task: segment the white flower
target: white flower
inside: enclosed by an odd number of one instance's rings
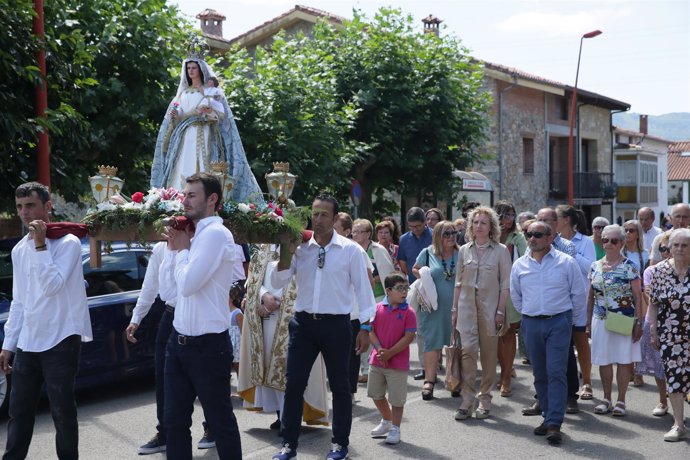
[[[278,215],[274,212],[270,212],[272,213],[268,214],[269,219],[279,222],[281,222],[283,221],[283,217]]]
[[[183,210],[183,206],[181,202],[176,200],[169,200],[165,201],[161,201],[161,204],[166,212],[176,212],[181,211]]]
[[[243,203],[239,203],[237,206],[240,211],[244,213],[248,213],[251,209],[248,204]]]
[[[142,209],[143,207],[144,206],[140,203],[132,202],[128,202],[121,207],[124,209]]]
[[[117,206],[111,203],[107,202],[102,202],[104,203],[99,203],[97,206],[98,211],[112,211],[118,208],[117,207]]]

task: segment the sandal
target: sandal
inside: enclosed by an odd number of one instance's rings
[[[512,390],[510,386],[511,385],[501,385],[500,388],[500,396],[503,397],[508,397],[512,396]]]
[[[621,401],[617,401],[612,411],[612,415],[615,416],[621,417],[625,415],[626,413],[625,402]]]
[[[455,420],[460,421],[468,419],[470,417],[470,413],[468,409],[458,408],[455,412],[454,416]]]
[[[434,388],[435,382],[431,381],[424,381],[422,392],[422,399],[427,401],[433,399]]]
[[[592,388],[590,384],[583,384],[579,395],[580,399],[585,400],[589,400],[593,399],[593,395]]]
[[[604,399],[602,403],[594,407],[594,413],[601,415],[610,413],[612,408],[611,401]]]

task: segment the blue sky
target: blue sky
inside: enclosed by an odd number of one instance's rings
[[[297,4],[318,8],[349,18],[354,7],[371,16],[380,6],[393,6],[413,15],[417,22],[430,13],[443,19],[444,33],[458,36],[477,58],[513,67],[570,85],[574,84],[578,49],[581,35],[595,29],[603,30],[603,35],[584,41],[578,87],[632,104],[631,111],[653,115],[675,112],[690,112],[690,0],[468,0],[438,1],[296,0],[167,0],[176,5],[195,23],[199,22],[193,17],[205,8],[215,9],[227,17],[224,26],[224,37],[231,38],[291,9]]]

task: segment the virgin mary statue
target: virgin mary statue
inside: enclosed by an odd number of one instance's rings
[[[201,51],[192,51],[183,62],[180,81],[176,95],[169,106],[160,128],[155,149],[151,173],[151,187],[173,187],[179,190],[184,189],[186,177],[198,172],[211,171],[211,163],[227,161],[228,167],[227,175],[235,179],[235,185],[226,197],[239,202],[250,201],[263,201],[260,188],[248,164],[245,153],[233,115],[222,92],[208,88],[209,82],[217,81],[214,72],[204,60]]]

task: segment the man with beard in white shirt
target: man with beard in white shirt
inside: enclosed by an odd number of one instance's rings
[[[178,299],[171,333],[166,350],[166,360],[164,373],[165,389],[164,419],[167,431],[167,459],[188,459],[192,458],[190,429],[195,398],[199,397],[209,429],[213,432],[219,459],[242,459],[240,435],[230,399],[230,376],[233,354],[229,336],[230,318],[228,307],[228,295],[231,285],[234,266],[239,263],[233,237],[220,218],[214,215],[223,199],[220,181],[210,173],[200,172],[187,177],[183,204],[186,217],[194,222],[196,228],[193,234],[189,229],[177,230],[171,227],[168,231],[169,249],[176,251],[174,275],[178,291]]]
[[[44,382],[56,430],[56,452],[59,459],[78,459],[78,423],[74,388],[80,355],[81,341],[92,341],[92,333],[83,274],[80,241],[75,235],[68,234],[60,238],[48,239],[46,233],[52,207],[48,187],[36,182],[21,184],[15,191],[16,208],[22,222],[30,232],[12,249],[13,279],[13,298],[5,328],[5,337],[0,354],[0,368],[6,374],[12,373],[13,385],[9,407],[8,435],[4,459],[26,459],[32,437],[38,400]]]

